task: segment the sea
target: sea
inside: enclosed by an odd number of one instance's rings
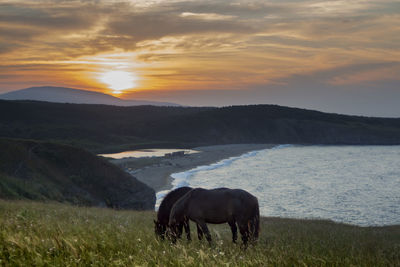
[[[167,155],[170,154],[178,152],[182,152],[185,154],[189,154],[198,153],[199,151],[188,149],[143,149],[139,150],[134,150],[108,154],[97,154],[100,156],[113,159],[135,158],[152,157],[162,157]]]
[[[194,169],[184,172],[172,174],[173,179],[173,189],[184,186],[211,188],[223,187],[244,189],[256,196],[259,201],[261,216],[292,218],[317,219],[325,219],[337,222],[362,226],[377,226],[396,225],[400,224],[400,146],[312,146],[280,145],[270,149],[250,152],[238,157],[234,157],[206,166],[200,166]],[[157,206],[168,192],[168,191],[157,192]]]

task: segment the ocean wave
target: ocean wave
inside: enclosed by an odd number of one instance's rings
[[[262,149],[262,150],[251,151],[244,154],[240,156],[232,157],[220,161],[209,165],[205,165],[199,166],[195,168],[184,172],[176,173],[171,174],[171,177],[174,179],[172,183],[174,189],[185,186],[190,186],[190,179],[197,173],[202,171],[206,171],[213,170],[223,167],[229,166],[234,162],[238,160],[256,156],[260,151],[264,151],[266,149]]]
[[[176,173],[169,175],[173,178],[172,185],[172,190],[164,190],[156,193],[156,210],[157,210],[162,200],[165,196],[169,192],[175,189],[186,186],[190,186],[190,181],[193,176],[199,172],[213,170],[224,167],[229,166],[234,162],[238,160],[253,157],[262,151],[273,149],[281,149],[289,147],[294,145],[288,144],[281,144],[283,145],[278,145],[271,148],[259,150],[251,151],[238,156],[228,158],[209,165],[203,165],[187,171]]]

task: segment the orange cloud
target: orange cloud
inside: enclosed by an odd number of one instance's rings
[[[400,61],[398,46],[400,42],[400,16],[394,11],[399,5],[388,0],[362,1],[257,1],[250,3],[243,1],[232,3],[228,1],[66,1],[0,1],[0,84],[2,90],[18,89],[28,85],[54,84],[109,92],[113,90],[100,81],[98,75],[107,71],[122,71],[129,72],[140,80],[135,90],[180,90],[208,88],[230,90],[241,90],[258,85],[279,84],[282,80],[301,75],[309,75],[313,79],[336,85],[350,84],[393,78],[398,69],[360,70],[346,76],[324,76],[320,73],[348,66],[362,66]]]

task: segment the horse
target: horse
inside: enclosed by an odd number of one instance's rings
[[[174,190],[170,192],[165,196],[160,205],[157,215],[157,220],[154,220],[155,228],[155,234],[162,239],[164,239],[167,232],[170,214],[171,209],[175,202],[191,190],[194,188],[188,187],[182,187]],[[191,241],[189,222],[188,220],[185,220],[174,226],[175,228],[173,232],[176,234],[176,237],[180,238],[184,228],[187,235],[187,239]],[[202,233],[198,226],[197,228],[198,232],[198,238],[201,239],[202,237]]]
[[[201,188],[195,188],[187,193],[174,204],[171,210],[169,220],[169,225],[173,231],[176,226],[189,219],[198,224],[210,244],[211,242],[211,236],[206,223],[219,224],[224,223],[228,223],[232,231],[232,241],[236,244],[237,236],[237,225],[241,234],[243,245],[246,246],[248,241],[257,241],[259,233],[259,205],[256,197],[244,190],[240,189],[219,188],[209,190]]]

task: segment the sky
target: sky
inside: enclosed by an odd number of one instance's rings
[[[244,104],[274,104],[346,114],[386,117],[400,117],[400,1],[375,0],[329,1],[314,0],[214,1],[180,1],[176,0],[132,1],[99,0],[95,1],[66,1],[56,0],[36,1],[16,0],[12,1],[0,0],[0,93],[35,86],[62,86],[97,91],[128,99],[143,99],[199,106],[220,106]]]

